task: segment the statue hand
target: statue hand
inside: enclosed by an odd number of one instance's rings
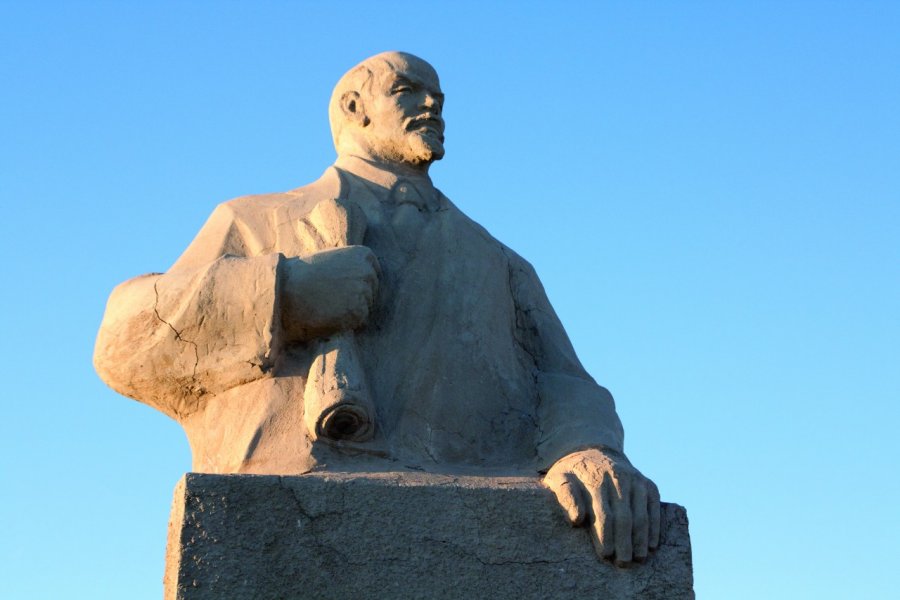
[[[282,287],[282,299],[283,303],[282,320],[289,337],[296,339],[309,339],[360,327],[367,321],[377,291],[380,268],[377,259],[370,249],[364,246],[347,246],[323,251],[301,258],[288,259]]]
[[[544,477],[544,483],[552,490],[574,526],[590,526],[592,539],[597,554],[603,558],[615,558],[616,565],[623,566],[633,561],[641,562],[658,546],[660,531],[660,497],[656,485],[634,468],[623,454],[607,449],[588,449],[573,453],[557,461]]]

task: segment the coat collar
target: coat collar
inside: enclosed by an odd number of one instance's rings
[[[343,155],[338,157],[334,165],[339,170],[350,174],[364,181],[381,200],[397,204],[410,203],[430,211],[439,210],[444,204],[442,195],[433,185],[428,175],[410,172],[398,172],[384,165],[352,155]]]
[[[384,165],[353,155],[340,155],[334,165],[342,170],[350,173],[375,184],[387,190],[391,190],[401,178],[406,180],[423,189],[434,189],[429,175],[410,172],[399,172]]]

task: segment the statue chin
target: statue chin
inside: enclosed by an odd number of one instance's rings
[[[443,158],[444,154],[444,147],[440,139],[427,133],[411,132],[402,138],[388,141],[379,140],[374,143],[367,144],[369,155],[373,158],[384,162],[404,164],[414,166],[426,165]]]
[[[416,165],[429,164],[444,157],[444,148],[442,143],[434,137],[426,134],[414,134],[408,137],[408,145],[406,149],[402,154],[400,162]]]

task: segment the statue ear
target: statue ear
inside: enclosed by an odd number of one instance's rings
[[[364,104],[361,95],[356,91],[349,91],[344,93],[341,97],[340,105],[345,118],[349,121],[354,122],[363,127],[367,126],[370,121],[366,114]]]

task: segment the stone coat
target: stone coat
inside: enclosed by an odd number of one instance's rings
[[[622,451],[623,432],[611,396],[584,371],[532,267],[461,212],[427,180],[404,181],[361,160],[344,156],[315,183],[288,192],[244,197],[219,205],[187,250],[167,273],[141,276],[121,284],[112,292],[97,340],[94,361],[99,374],[114,390],[161,410],[184,425],[193,453],[193,470],[203,472],[292,474],[363,459],[437,471],[460,468],[534,473],[573,451],[596,445]],[[282,330],[279,294],[287,257],[305,257],[323,248],[309,216],[317,203],[338,197],[360,206],[367,222],[364,242],[378,257],[382,271],[376,304],[367,324],[355,333],[376,412],[375,439],[342,447],[312,441],[303,420],[303,395],[314,343],[287,343]],[[418,192],[409,204],[399,192],[409,182]]]

